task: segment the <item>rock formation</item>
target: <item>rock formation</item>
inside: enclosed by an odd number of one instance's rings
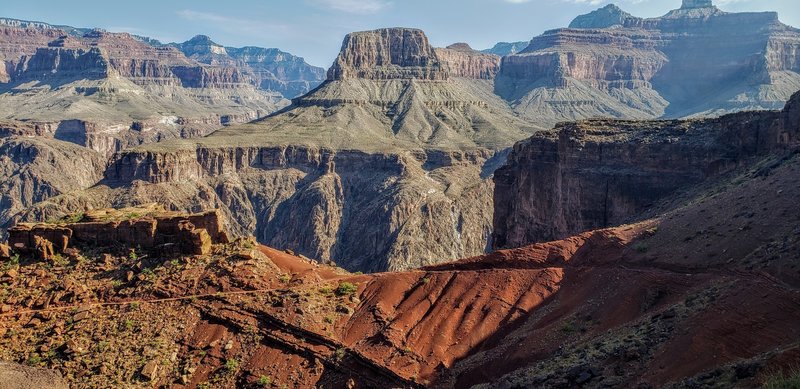
[[[685,1],[683,7],[659,18],[645,19],[634,17],[611,5],[575,19],[568,28],[548,31],[532,40],[523,52],[504,57],[496,83],[496,92],[510,102],[520,114],[550,124],[560,121],[597,117],[635,119],[670,118],[697,115],[712,115],[751,109],[779,109],[800,86],[800,68],[798,62],[800,35],[796,29],[780,23],[776,13],[726,13],[706,1]]]
[[[221,208],[235,235],[253,234],[261,241],[323,261],[332,260],[352,270],[371,271],[407,268],[484,252],[491,222],[491,173],[505,155],[498,152],[538,129],[517,119],[502,100],[491,94],[491,80],[484,79],[496,57],[469,51],[447,49],[448,60],[441,60],[420,30],[391,29],[351,34],[345,39],[342,52],[329,72],[330,80],[308,95],[295,99],[294,106],[279,114],[245,125],[225,128],[195,142],[168,141],[123,151],[115,156],[101,184],[86,191],[49,200],[26,213],[26,220],[54,218],[69,210],[78,211],[118,204],[161,202],[173,209],[193,210]],[[456,70],[449,60],[465,65]]]
[[[454,76],[467,78],[493,80],[498,72],[500,63],[500,57],[495,55],[481,53],[474,50],[468,45],[464,43],[457,43],[449,46],[443,49],[439,48],[435,49],[437,55],[442,62],[448,73]]]
[[[624,11],[614,4],[608,4],[607,6],[591,12],[588,14],[579,16],[574,19],[569,26],[570,29],[601,29],[616,26],[623,26],[627,20],[635,17]]]
[[[93,210],[75,217],[68,217],[68,221],[52,224],[20,223],[9,229],[9,245],[14,252],[35,254],[39,258],[45,260],[53,259],[56,253],[66,253],[76,245],[98,247],[131,247],[147,251],[154,250],[165,251],[173,248],[180,253],[192,255],[208,255],[211,251],[212,245],[229,243],[228,237],[219,214],[215,211],[191,215],[166,212],[163,208],[153,205],[116,210],[112,209]]]
[[[93,132],[107,135],[101,142],[111,146],[103,150],[94,148],[107,155],[127,146],[175,137],[188,137],[207,134],[224,125],[246,122],[266,115],[289,103],[273,87],[281,83],[299,82],[286,88],[302,91],[321,82],[321,71],[311,69],[300,59],[278,51],[271,51],[237,61],[202,63],[187,57],[178,49],[124,33],[58,27],[40,23],[3,19],[0,23],[0,97],[0,118],[42,123],[54,127],[71,126],[70,121],[80,121],[87,129],[85,137],[92,138]],[[273,79],[267,80],[266,71],[272,71]]]
[[[328,72],[328,80],[365,79],[375,80],[398,79],[445,80],[448,76],[424,33],[420,30],[403,28],[392,28],[352,33],[345,37],[340,54]]]
[[[677,191],[726,174],[770,153],[779,153],[784,150],[796,150],[800,144],[800,93],[796,93],[782,112],[738,113],[707,120],[636,122],[593,120],[563,124],[515,145],[506,164],[495,173],[494,245],[499,248],[512,247],[562,238],[581,231],[623,224]]]

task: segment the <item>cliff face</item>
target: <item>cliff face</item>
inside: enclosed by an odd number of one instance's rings
[[[515,145],[506,165],[495,172],[495,188],[494,247],[518,247],[526,244],[557,239],[577,232],[624,223],[673,193],[747,165],[756,157],[797,147],[800,141],[797,107],[800,97],[798,92],[781,112],[741,113],[706,120],[650,122],[624,122],[596,120],[565,124]]]
[[[371,31],[352,33],[345,37],[340,54],[328,72],[328,80],[342,80],[355,78],[375,80],[398,79],[443,80],[447,78],[447,74],[424,33],[420,30],[401,28],[391,28]]]
[[[520,114],[552,124],[561,121],[603,116],[630,119],[640,119],[718,114],[751,109],[779,109],[800,86],[800,73],[796,66],[800,35],[797,30],[780,23],[775,13],[725,13],[707,2],[688,2],[681,8],[659,18],[645,19],[634,17],[611,5],[575,19],[568,29],[551,30],[533,39],[524,51],[504,58],[496,83],[496,92],[510,102]]]
[[[456,77],[461,77],[477,79],[493,80],[498,72],[500,64],[500,57],[492,54],[486,54],[478,52],[474,50],[466,44],[455,44],[443,49],[439,48],[435,49],[436,54],[443,64],[447,72]]]

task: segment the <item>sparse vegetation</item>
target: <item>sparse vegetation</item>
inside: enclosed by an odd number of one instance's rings
[[[225,369],[232,372],[233,371],[237,370],[239,366],[239,361],[235,359],[227,359],[225,363]]]
[[[780,372],[773,373],[766,377],[763,383],[763,389],[796,389],[800,388],[800,369],[795,369],[788,373]]]
[[[339,361],[343,360],[346,354],[346,350],[343,348],[338,348],[335,352],[335,358],[338,362]]]
[[[341,282],[338,286],[336,290],[336,294],[342,296],[350,295],[354,294],[357,290],[357,286],[352,283],[348,282]]]
[[[262,375],[263,376],[260,376],[257,382],[258,385],[262,387],[267,387],[271,385],[272,383],[272,379],[270,376],[266,376]]]
[[[291,276],[287,274],[281,274],[283,275],[279,276],[279,280],[283,283],[289,283],[291,280]]]
[[[28,365],[32,366],[36,366],[42,363],[42,358],[37,354],[32,354],[29,358],[27,362]]]
[[[128,256],[131,261],[135,261],[138,260],[139,257],[135,249],[131,249]]]
[[[3,266],[3,271],[6,271],[15,267],[19,266],[20,260],[20,255],[18,254],[14,254]]]

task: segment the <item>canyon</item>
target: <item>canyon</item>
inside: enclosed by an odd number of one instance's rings
[[[3,64],[0,76],[0,115],[7,126],[25,127],[29,124],[60,130],[62,126],[82,137],[95,139],[87,146],[107,156],[130,146],[169,138],[207,135],[221,126],[246,122],[262,117],[287,105],[290,99],[318,85],[324,79],[322,69],[310,66],[300,58],[276,49],[248,48],[228,48],[232,56],[226,54],[224,47],[218,57],[228,60],[213,60],[202,54],[218,46],[209,40],[195,38],[182,44],[164,45],[156,41],[124,33],[113,33],[98,29],[80,29],[4,18],[0,20],[0,60]]]
[[[253,234],[261,241],[325,262],[332,261],[354,271],[394,270],[421,266],[443,257],[452,259],[482,253],[486,249],[491,220],[491,169],[502,160],[502,150],[539,129],[516,118],[504,102],[492,94],[490,77],[497,71],[499,57],[480,53],[462,46],[434,50],[421,30],[396,28],[348,34],[340,54],[328,73],[328,80],[313,92],[294,100],[294,104],[280,113],[243,125],[225,127],[206,137],[189,140],[164,141],[124,150],[114,156],[100,183],[86,190],[57,196],[41,202],[20,215],[21,220],[46,220],[76,210],[157,202],[176,210],[197,211],[220,208],[230,229],[238,236]]]
[[[611,4],[574,20],[568,28],[549,31],[527,43],[504,43],[480,52],[463,42],[435,48],[422,30],[399,27],[349,33],[328,72],[278,49],[224,47],[203,35],[168,45],[142,36],[0,18],[0,159],[0,382],[11,387],[103,387],[570,388],[790,387],[800,381],[800,206],[800,71],[797,67],[800,31],[779,22],[775,13],[725,13],[708,0],[684,0],[682,7],[660,18],[640,19]]]
[[[0,159],[9,190],[2,202],[1,233],[18,221],[48,220],[84,210],[159,202],[175,211],[196,212],[218,209],[234,236],[256,235],[259,242],[357,271],[402,270],[484,253],[490,247],[508,247],[498,219],[531,213],[522,209],[496,215],[497,190],[492,178],[517,142],[532,136],[553,137],[549,129],[561,121],[596,117],[646,119],[677,116],[702,117],[747,109],[779,109],[800,86],[797,80],[798,30],[780,23],[775,13],[727,13],[706,2],[688,3],[660,18],[640,19],[611,5],[575,19],[569,28],[546,32],[518,50],[519,42],[497,46],[502,56],[476,51],[463,42],[436,49],[419,29],[396,28],[357,32],[346,36],[339,55],[327,72],[303,65],[303,60],[278,50],[226,47],[201,34],[183,43],[166,44],[127,34],[57,27],[27,22],[4,22],[21,56],[5,68],[27,88],[58,62],[59,80],[73,73],[77,83],[126,83],[126,87],[213,92],[217,97],[200,99],[216,108],[194,107],[191,112],[238,111],[192,119],[182,115],[146,117],[161,109],[143,106],[140,118],[110,127],[85,119],[50,121],[33,111],[63,116],[64,109],[43,110],[55,97],[21,94],[15,97],[32,107],[30,118],[13,117],[0,124],[0,133],[9,145],[25,144],[60,154],[62,147],[37,146],[40,139],[54,145],[67,141],[92,150],[107,162],[95,163],[95,154],[80,152],[88,167],[81,172],[38,164],[35,171],[25,171],[26,158]],[[522,232],[510,242],[534,242],[623,221],[671,187],[657,190],[643,204],[603,203],[608,209],[591,209],[604,196],[601,189],[587,189],[583,205],[570,205],[566,211],[535,209],[557,219],[549,224],[550,232]],[[250,108],[264,101],[250,92],[277,98],[254,112]],[[705,178],[705,173],[674,181],[693,185]],[[104,89],[77,89],[92,96],[107,95]],[[97,111],[102,118],[121,114],[115,107],[112,112]],[[236,96],[236,109],[227,104],[224,96]],[[530,198],[504,207],[524,207]],[[556,132],[568,126],[579,128],[585,124],[558,125]],[[24,150],[15,146],[6,148],[17,155]],[[48,189],[32,194],[40,182]],[[620,148],[630,138],[620,133]],[[509,222],[515,229],[536,229]],[[58,95],[58,105],[71,101]],[[71,104],[65,112],[80,112]],[[598,216],[574,215],[594,211]]]

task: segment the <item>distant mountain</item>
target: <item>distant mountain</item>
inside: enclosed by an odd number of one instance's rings
[[[612,4],[578,17],[566,28],[548,31],[532,40],[522,52],[505,56],[495,82],[495,92],[509,102],[519,114],[548,126],[560,121],[597,117],[642,119],[713,115],[743,110],[780,109],[794,92],[800,89],[800,30],[781,23],[774,12],[744,13],[727,13],[714,6],[710,0],[684,0],[682,7],[657,18],[645,19],[632,16]]]
[[[204,64],[234,66],[252,79],[254,84],[261,89],[276,91],[290,99],[304,94],[319,85],[325,78],[325,69],[309,65],[301,58],[274,48],[265,48],[250,46],[239,48],[225,47],[214,42],[206,35],[198,35],[183,43],[173,43],[168,45],[176,47],[188,57]]]
[[[511,54],[515,54],[523,50],[528,46],[529,42],[527,41],[522,41],[518,42],[499,42],[493,47],[489,49],[481,50],[485,53],[497,55],[502,57]]]
[[[632,15],[624,11],[614,4],[610,4],[604,7],[585,15],[578,16],[570,23],[569,28],[598,28],[598,29],[611,27],[617,25],[624,25],[626,20],[633,18]]]

